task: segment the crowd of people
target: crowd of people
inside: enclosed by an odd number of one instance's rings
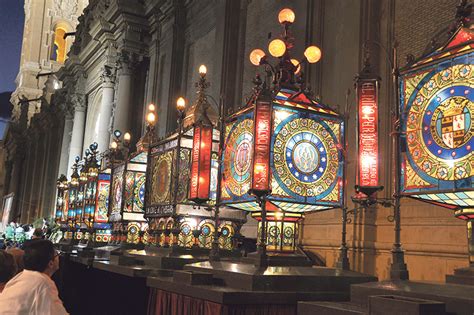
[[[55,315],[68,314],[64,307],[62,302],[59,297],[57,288],[51,277],[59,268],[59,258],[60,252],[56,251],[51,241],[46,239],[43,229],[38,228],[33,230],[31,238],[21,243],[21,246],[10,246],[10,243],[4,241],[3,249],[0,249],[0,315],[7,314],[38,314],[50,314]]]

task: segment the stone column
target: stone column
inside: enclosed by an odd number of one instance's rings
[[[68,110],[65,115],[65,119],[62,138],[60,158],[60,163],[57,176],[58,178],[61,174],[68,175],[68,163],[69,151],[71,139],[71,135],[73,128],[73,116]]]
[[[98,119],[98,138],[97,136],[98,150],[100,152],[105,152],[108,148],[110,140],[111,130],[111,123],[112,112],[114,97],[114,75],[112,72],[110,67],[105,66],[103,72],[101,76],[102,84],[102,96]]]
[[[119,130],[123,133],[129,131],[131,126],[130,122],[131,112],[130,110],[132,106],[133,100],[131,99],[132,95],[132,84],[134,63],[133,59],[133,55],[127,52],[122,52],[119,57],[118,64],[118,82],[113,122],[113,130]]]
[[[80,94],[73,94],[72,98],[73,102],[74,112],[74,117],[72,134],[71,139],[68,159],[68,163],[67,172],[68,178],[71,176],[72,172],[71,168],[74,163],[74,160],[76,156],[82,157],[83,139],[84,135],[85,117],[85,112],[86,108],[85,101],[85,96]]]

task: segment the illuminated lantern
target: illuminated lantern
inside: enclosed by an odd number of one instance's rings
[[[431,51],[402,69],[399,76],[401,124],[400,166],[401,170],[400,183],[401,195],[409,197],[453,210],[456,217],[467,221],[469,237],[470,262],[474,265],[474,242],[472,226],[474,221],[474,154],[472,150],[474,146],[474,122],[473,118],[474,108],[474,35],[471,21],[460,15],[460,27],[451,34],[448,41],[433,40],[434,43],[441,43]]]
[[[141,238],[146,228],[146,221],[144,217],[145,179],[145,174],[147,166],[147,152],[141,152],[139,151],[131,155],[131,157],[122,162],[118,162],[112,167],[111,174],[111,187],[109,205],[109,221],[113,226],[114,235],[112,241],[117,244],[126,243],[139,246],[144,245]]]
[[[226,119],[225,124],[221,187],[221,204],[251,212],[259,222],[259,248],[256,261],[260,266],[265,263],[265,250],[293,250],[297,247],[293,241],[289,247],[267,243],[272,239],[277,240],[275,232],[280,229],[288,226],[286,240],[297,240],[297,223],[302,218],[304,213],[342,207],[343,141],[344,122],[341,115],[329,107],[316,101],[305,89],[301,75],[301,62],[291,58],[291,50],[294,44],[288,27],[295,21],[294,12],[286,8],[279,13],[279,20],[284,28],[282,35],[270,42],[268,49],[271,56],[278,58],[277,64],[271,65],[269,59],[262,50],[256,49],[250,53],[251,64],[264,66],[268,76],[264,83],[258,74],[255,79],[254,93],[248,102],[237,112]],[[306,49],[304,62],[314,63],[321,59],[321,50],[315,46],[311,46]],[[274,85],[268,86],[269,81]]]
[[[367,59],[364,69],[356,78],[355,84],[358,102],[357,121],[357,133],[358,163],[356,183],[356,191],[361,193],[365,196],[358,195],[357,197],[374,197],[375,192],[384,188],[379,185],[379,168],[378,145],[378,104],[379,78],[371,74],[370,67]]]
[[[72,167],[73,171],[69,185],[68,196],[68,204],[67,223],[68,227],[67,231],[65,235],[65,239],[72,240],[74,236],[75,221],[76,217],[76,212],[78,204],[77,201],[79,186],[79,180],[80,176],[78,172],[78,165],[80,158],[76,156],[75,161]]]
[[[67,198],[66,196],[68,188],[68,184],[67,177],[63,174],[61,174],[57,181],[57,191],[56,210],[55,219],[58,224],[60,224],[66,221],[66,217],[63,216],[65,208],[67,208],[66,202]]]
[[[221,249],[232,250],[236,248],[229,240],[239,231],[246,214],[238,210],[222,207],[220,213],[227,218],[226,229],[220,226],[216,229],[213,219],[212,212],[207,209],[215,205],[217,193],[219,131],[216,127],[218,119],[217,114],[209,103],[205,92],[209,85],[206,79],[206,66],[199,67],[200,78],[196,85],[198,89],[196,101],[186,111],[186,102],[182,97],[177,100],[178,118],[178,128],[176,132],[152,144],[148,161],[146,209],[146,216],[149,221],[149,225],[154,227],[156,244],[161,247],[175,246],[190,249],[198,247],[210,250],[215,230],[224,231],[226,241],[218,242]]]

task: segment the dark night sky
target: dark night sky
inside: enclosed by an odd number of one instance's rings
[[[14,81],[19,69],[19,65],[24,22],[24,12],[23,8],[24,0],[0,0],[0,93],[6,91],[12,91],[15,89],[15,85]]]

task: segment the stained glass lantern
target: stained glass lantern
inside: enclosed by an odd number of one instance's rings
[[[110,181],[111,176],[109,175],[110,170],[104,170],[98,174],[97,181],[95,200],[94,216],[93,220],[94,238],[95,243],[106,243],[110,241],[111,235],[111,226],[108,222],[108,207],[109,203]]]
[[[146,215],[154,232],[154,242],[159,246],[166,247],[173,245],[184,248],[198,247],[203,248],[210,248],[215,227],[215,223],[211,219],[212,213],[205,208],[215,205],[217,184],[218,164],[219,132],[216,128],[217,115],[207,102],[204,92],[209,85],[205,79],[205,70],[201,67],[200,71],[201,75],[200,80],[196,85],[199,89],[197,101],[186,111],[177,132],[159,140],[150,147],[149,166],[147,178],[148,183]],[[223,207],[220,212],[220,223],[217,229],[221,229],[224,223],[233,228],[226,228],[226,237],[230,240],[239,230],[246,217],[239,211]],[[222,241],[221,248],[230,249],[235,249],[234,243]]]
[[[89,146],[90,152],[86,161],[88,167],[87,180],[84,187],[83,227],[85,225],[83,241],[87,242],[94,241],[95,245],[108,242],[110,238],[110,225],[108,222],[107,212],[110,183],[110,171],[100,171],[101,166],[98,159],[97,143],[94,143]]]
[[[76,156],[75,162],[72,168],[73,171],[69,185],[68,196],[68,208],[67,221],[68,229],[65,235],[65,239],[73,239],[74,235],[75,228],[76,212],[79,205],[77,201],[79,192],[80,181],[79,180],[80,174],[79,176],[78,170],[80,158]]]
[[[297,213],[325,210],[341,206],[342,190],[342,164],[343,122],[340,116],[328,107],[315,101],[304,92],[283,88],[275,91],[270,108],[271,129],[268,135],[270,142],[267,158],[269,165],[268,183],[264,184],[272,190],[267,199],[267,203],[280,210]],[[259,165],[252,162],[252,154],[254,143],[255,99],[242,110],[231,116],[226,125],[222,186],[222,203],[247,211],[261,211],[256,198],[248,193],[252,185],[252,169],[258,169]]]
[[[112,189],[110,193],[109,210],[109,222],[113,224],[112,241],[118,243],[139,244],[143,244],[143,236],[147,226],[144,216],[145,178],[145,174],[147,166],[147,152],[139,152],[132,155],[128,160],[113,167],[111,176],[112,180],[111,185]]]
[[[401,149],[401,193],[405,196],[453,210],[457,218],[470,221],[472,234],[472,222],[474,218],[474,155],[472,149],[474,145],[474,123],[472,118],[474,111],[474,33],[468,24],[470,20],[460,16],[459,28],[449,33],[449,39],[435,42],[442,44],[401,70],[400,75]],[[470,253],[473,260],[474,250]]]
[[[279,20],[283,27],[283,32],[279,38],[271,41],[268,48],[270,55],[278,59],[273,66],[268,57],[262,49],[255,49],[250,54],[250,60],[253,65],[265,67],[266,78],[263,82],[258,73],[255,80],[254,93],[244,106],[226,120],[224,141],[221,188],[221,203],[242,210],[253,212],[259,221],[260,239],[257,264],[265,264],[266,247],[282,250],[283,244],[268,244],[272,234],[277,239],[276,229],[285,227],[278,225],[275,215],[284,212],[286,217],[299,218],[305,213],[342,207],[343,146],[344,142],[343,132],[344,124],[342,116],[329,107],[315,100],[305,88],[300,72],[303,63],[291,58],[290,51],[295,46],[288,27],[295,21],[294,11],[285,7],[280,13]],[[305,51],[305,62],[314,63],[320,60],[321,50],[315,46],[309,46]],[[293,226],[291,239],[297,240],[297,227]]]
[[[64,216],[65,208],[67,208],[66,201],[67,199],[66,194],[67,196],[68,184],[67,177],[63,174],[61,174],[57,181],[57,193],[56,208],[55,219],[58,224],[60,224],[66,221],[66,216]]]
[[[472,150],[474,143],[473,130],[474,126],[471,116],[474,111],[474,92],[473,88],[474,78],[474,53],[473,32],[466,28],[460,28],[447,44],[417,61],[407,68],[401,71],[400,80],[400,102],[402,137],[403,143],[401,148],[402,166],[401,188],[404,195],[459,211],[462,217],[463,209],[474,208],[474,156]],[[467,214],[465,218],[474,218]]]
[[[84,221],[85,201],[86,196],[87,192],[88,178],[88,173],[90,153],[89,149],[87,149],[85,158],[83,160],[78,162],[80,167],[79,178],[79,184],[76,197],[75,204],[75,225],[76,229],[75,238],[78,242],[79,241],[83,240],[87,230],[87,226]]]

